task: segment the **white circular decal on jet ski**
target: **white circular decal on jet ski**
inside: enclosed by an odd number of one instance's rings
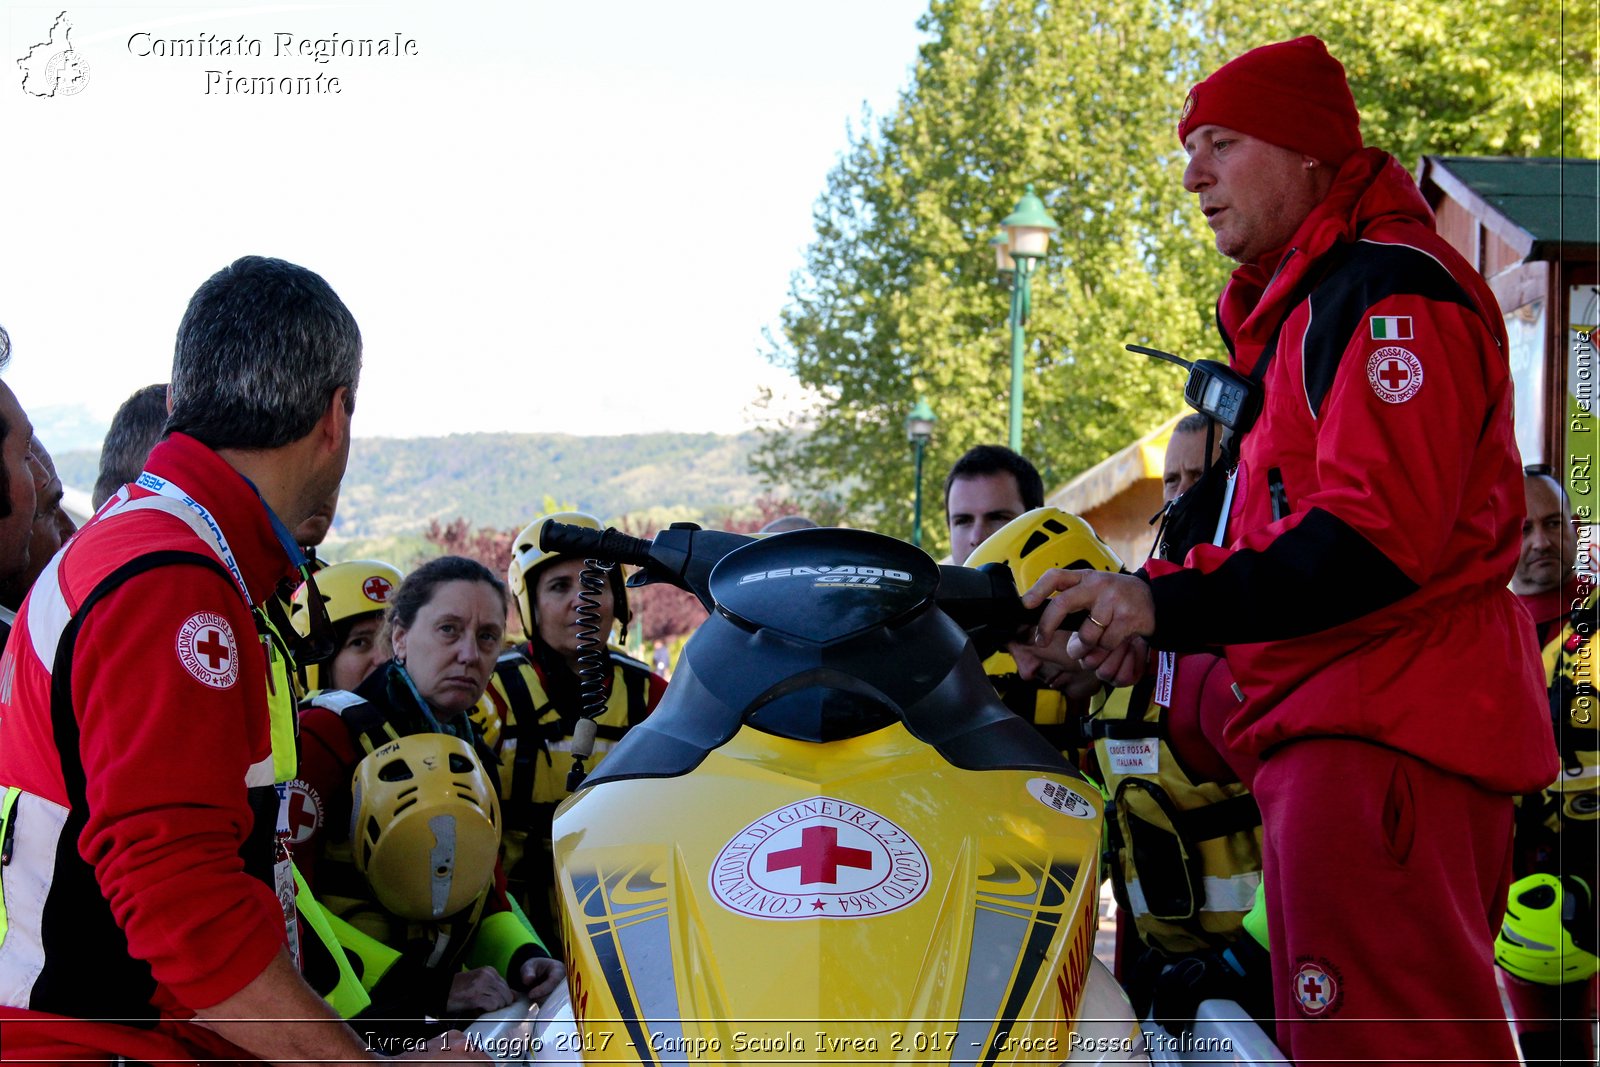
[[[1067,786],[1047,778],[1039,777],[1028,780],[1027,786],[1029,793],[1040,802],[1055,811],[1078,819],[1093,819],[1099,817],[1096,809],[1086,798]]]
[[[737,913],[761,919],[853,919],[885,914],[908,906],[923,896],[929,885],[929,865],[924,851],[907,833],[879,813],[844,801],[818,796],[776,809],[740,830],[720,851],[710,873],[710,890],[721,905]]]

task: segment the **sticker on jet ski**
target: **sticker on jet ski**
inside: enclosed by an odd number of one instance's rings
[[[1040,802],[1053,810],[1072,817],[1082,819],[1098,819],[1098,813],[1094,806],[1084,797],[1070,788],[1056,781],[1041,777],[1029,779],[1027,786],[1029,793]]]
[[[787,805],[762,816],[735,835],[719,853],[710,873],[710,890],[721,905],[737,913],[761,919],[856,919],[886,914],[907,907],[922,897],[929,886],[929,865],[923,849],[906,832],[877,812],[838,799],[819,796]]]

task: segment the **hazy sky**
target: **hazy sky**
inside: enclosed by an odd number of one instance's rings
[[[322,273],[357,315],[367,347],[355,432],[402,436],[467,431],[617,432],[745,429],[758,385],[785,382],[760,354],[811,236],[811,209],[864,104],[883,115],[909,81],[926,0],[654,0],[266,5],[224,2],[66,7],[73,45],[89,73],[81,92],[45,98],[27,94],[16,60],[47,39],[61,7],[4,1],[0,126],[6,135],[0,317],[15,345],[7,380],[29,409],[80,403],[102,420],[135,388],[167,377],[174,331],[190,293],[210,274],[241,254],[279,255]],[[227,95],[208,69],[249,77],[338,77],[339,94]],[[395,38],[415,40],[415,56],[316,59],[297,54],[302,39]],[[205,40],[260,41],[261,55],[163,56],[160,42]]]

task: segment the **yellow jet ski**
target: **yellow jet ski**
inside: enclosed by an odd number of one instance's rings
[[[909,1062],[967,1064],[1149,1062],[1128,1000],[1094,955],[1102,798],[1033,728],[1000,703],[980,663],[1011,634],[1029,623],[1007,567],[940,567],[918,549],[885,536],[848,529],[809,529],[757,539],[680,525],[649,541],[551,523],[542,547],[640,566],[632,584],[667,580],[698,595],[712,615],[688,643],[659,709],[627,735],[555,816],[554,847],[571,997],[569,1030],[547,1026],[531,1059],[538,1062],[677,1063]]]

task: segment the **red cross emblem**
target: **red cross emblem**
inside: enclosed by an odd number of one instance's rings
[[[288,841],[292,844],[300,844],[309,839],[322,822],[322,815],[320,801],[315,791],[304,781],[296,779],[286,785]]]
[[[801,843],[798,847],[772,852],[767,857],[766,869],[769,873],[799,866],[801,874],[801,884],[837,883],[839,866],[868,870],[872,868],[872,854],[869,850],[837,845],[837,827],[827,826],[807,826],[802,830]]]
[[[1397,360],[1390,359],[1385,361],[1379,371],[1379,377],[1390,390],[1399,391],[1410,379],[1410,374],[1405,365]]]
[[[185,670],[204,685],[217,689],[229,688],[237,681],[239,670],[236,639],[227,618],[213,612],[200,612],[191,616],[180,626],[175,642],[178,659]]]
[[[1423,384],[1423,367],[1417,356],[1408,350],[1397,346],[1387,346],[1372,352],[1367,365],[1367,375],[1369,383],[1378,397],[1387,403],[1396,404],[1403,403],[1415,395]]]
[[[1328,968],[1313,962],[1302,963],[1293,977],[1294,995],[1302,1012],[1308,1016],[1318,1016],[1327,1012],[1332,1008],[1337,994],[1337,983]]]
[[[885,815],[840,798],[821,795],[794,800],[757,818],[729,839],[717,856],[708,875],[709,887],[718,904],[733,912],[758,919],[846,921],[891,913],[921,900],[931,883],[928,856],[914,838]]]
[[[392,583],[382,576],[375,575],[368,578],[362,586],[362,592],[368,599],[377,603],[387,603],[393,588]]]
[[[222,642],[220,633],[213,629],[205,632],[204,636],[196,645],[196,649],[204,658],[212,671],[218,671],[226,667],[231,655],[231,647]]]

